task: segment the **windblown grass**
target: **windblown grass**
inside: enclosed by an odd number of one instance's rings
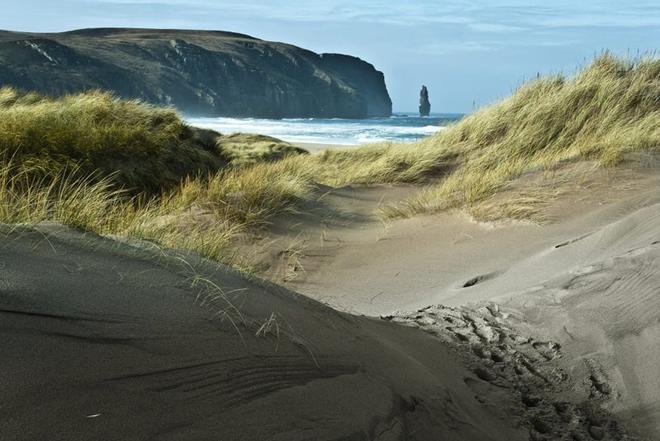
[[[75,169],[78,176],[96,175],[101,178],[113,174],[112,183],[136,193],[143,192],[156,193],[175,186],[185,177],[192,174],[202,175],[214,172],[225,166],[228,161],[215,151],[215,139],[204,141],[170,109],[161,109],[136,101],[120,100],[105,92],[90,92],[53,99],[32,93],[22,94],[10,88],[0,88],[0,155],[12,159],[13,167],[24,168],[37,176],[57,176],[65,171]]]
[[[60,174],[49,179],[37,177],[26,168],[18,168],[10,162],[0,166],[0,222],[9,224],[18,223],[36,223],[46,220],[50,220],[103,233],[122,229],[129,225],[137,213],[133,204],[128,202],[123,191],[113,189],[110,176],[95,182],[85,178],[76,178],[71,175]]]
[[[268,224],[277,215],[296,212],[301,202],[311,197],[317,184],[338,185],[361,183],[417,183],[428,186],[414,198],[384,209],[386,216],[405,216],[463,206],[491,218],[501,216],[525,219],[539,214],[546,198],[556,193],[552,187],[539,191],[518,189],[518,200],[499,201],[491,198],[527,172],[555,170],[570,161],[589,160],[606,167],[620,163],[630,151],[660,151],[660,59],[623,60],[604,54],[572,78],[557,76],[539,79],[523,85],[511,97],[483,109],[435,135],[413,144],[382,143],[355,149],[333,150],[306,156],[268,138],[232,136],[219,140],[216,133],[190,129],[170,110],[162,110],[131,101],[122,101],[103,93],[89,93],[56,100],[0,88],[0,194],[0,222],[19,223],[53,220],[105,234],[117,234],[150,240],[167,247],[189,249],[216,260],[245,266],[232,247],[238,236]],[[494,206],[476,206],[484,201]]]
[[[115,189],[111,176],[93,181],[87,178],[78,178],[66,173],[47,178],[37,178],[30,170],[23,167],[19,170],[11,163],[5,163],[0,168],[0,222],[10,224],[18,223],[29,224],[36,224],[43,221],[54,221],[82,229],[94,231],[100,234],[122,234],[155,241],[165,246],[179,247],[183,244],[207,256],[226,261],[225,253],[229,248],[229,241],[235,231],[230,228],[218,228],[202,231],[193,227],[185,230],[174,225],[154,221],[159,218],[176,212],[158,199],[150,202],[142,202],[131,197],[124,191]],[[202,240],[205,234],[213,234],[213,240]]]
[[[307,197],[312,189],[312,177],[304,169],[291,167],[289,162],[282,161],[275,163],[262,163],[243,168],[229,169],[219,173],[207,180],[187,179],[172,198],[178,206],[188,206],[195,205],[210,210],[220,218],[249,227],[260,227],[275,215],[295,212],[297,202]]]
[[[34,224],[48,220],[99,233],[127,236],[151,241],[166,247],[192,250],[204,256],[245,269],[250,268],[250,262],[244,262],[234,249],[234,240],[241,234],[265,225],[274,215],[294,212],[297,202],[309,195],[311,179],[286,170],[286,163],[272,165],[260,164],[247,168],[225,170],[208,179],[189,178],[176,189],[150,199],[134,196],[123,190],[116,190],[112,174],[100,179],[80,178],[65,172],[54,176],[38,177],[29,169],[7,162],[0,164],[0,223],[21,223]]]
[[[660,59],[648,58],[631,61],[604,54],[572,78],[557,76],[543,78],[524,84],[510,97],[480,110],[434,135],[412,144],[382,143],[355,149],[329,150],[316,155],[288,158],[292,166],[307,170],[318,182],[330,185],[341,185],[353,183],[412,183],[429,184],[428,188],[407,202],[383,208],[387,217],[406,216],[458,207],[469,207],[506,188],[516,178],[530,171],[551,170],[569,161],[592,160],[603,166],[613,166],[622,161],[627,153],[640,150],[651,151],[660,150]],[[517,210],[512,202],[512,210],[503,210],[521,217],[536,212],[531,208]]]
[[[233,242],[240,234],[263,225],[273,216],[293,210],[296,201],[307,196],[312,179],[299,170],[288,170],[285,163],[268,166],[257,161],[270,161],[303,151],[273,138],[238,134],[228,136],[189,127],[171,109],[159,109],[139,102],[118,99],[107,93],[93,92],[54,99],[31,93],[23,94],[4,87],[0,92],[0,222],[33,224],[49,220],[100,233],[135,237],[152,241],[166,247],[190,249],[217,260],[246,267],[234,251]]]
[[[309,153],[303,149],[269,136],[261,135],[238,133],[233,134],[225,135],[217,137],[216,145],[220,153],[225,157],[229,159],[233,166],[242,166],[254,164],[262,162],[268,162],[280,160],[289,155],[298,155]]]
[[[441,181],[407,202],[390,208],[389,216],[407,216],[419,213],[473,205],[506,188],[512,180],[528,172],[538,170],[551,170],[568,161],[592,160],[604,166],[613,166],[621,162],[628,152],[660,150],[660,59],[643,59],[633,62],[620,59],[604,54],[570,80],[560,76],[544,78],[525,84],[511,97],[474,113],[452,127],[411,147],[423,161],[441,163],[449,159],[456,162],[456,167]]]

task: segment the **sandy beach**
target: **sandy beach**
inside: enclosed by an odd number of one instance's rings
[[[47,223],[36,228],[3,228],[0,258],[3,270],[3,290],[9,287],[21,296],[4,295],[0,303],[5,361],[0,369],[3,377],[13,379],[3,386],[3,424],[0,430],[2,439],[90,440],[209,439],[221,432],[223,439],[344,439],[349,438],[428,439],[440,429],[452,440],[527,439],[527,429],[507,419],[497,407],[503,394],[525,419],[524,406],[509,393],[482,380],[450,346],[429,335],[396,324],[341,313],[285,289],[257,280],[250,280],[225,267],[191,256],[164,252],[146,244],[124,244]],[[412,438],[407,434],[411,424],[415,427]],[[29,269],[40,267],[38,275]]]
[[[145,241],[118,241],[48,223],[30,227],[3,227],[0,254],[4,295],[0,301],[6,360],[1,369],[3,378],[12,378],[4,390],[2,438],[74,440],[206,439],[221,431],[224,439],[429,439],[440,431],[449,440],[527,440],[532,436],[567,434],[612,440],[627,439],[625,432],[653,437],[660,434],[658,412],[660,389],[656,380],[658,287],[660,188],[656,170],[635,169],[627,187],[609,192],[612,176],[599,175],[547,210],[563,210],[579,199],[582,207],[547,225],[478,223],[457,212],[380,224],[373,215],[376,205],[405,197],[415,186],[353,186],[330,190],[298,229],[310,239],[298,262],[304,273],[284,283],[305,295],[250,277],[192,254],[165,250]],[[272,226],[272,233],[291,231],[286,216]]]

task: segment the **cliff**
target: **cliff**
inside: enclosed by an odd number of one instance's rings
[[[64,33],[47,34],[0,32],[0,86],[11,86],[55,96],[92,89],[109,90],[124,98],[136,98],[159,105],[172,105],[185,114],[194,115],[279,118],[290,117],[324,117],[361,118],[391,115],[391,103],[382,74],[370,64],[358,58],[335,54],[319,54],[287,44],[265,41],[241,34],[213,31],[125,29],[86,29]]]

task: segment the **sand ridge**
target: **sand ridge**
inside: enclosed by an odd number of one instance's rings
[[[344,310],[376,316],[424,309],[431,305],[459,307],[494,302],[511,311],[510,318],[523,334],[555,342],[561,346],[563,355],[558,364],[575,379],[574,386],[617,415],[636,432],[654,439],[660,435],[660,391],[657,378],[659,305],[660,231],[660,182],[654,169],[623,185],[620,181],[614,188],[610,179],[590,182],[582,191],[566,194],[549,207],[560,219],[547,225],[518,222],[480,223],[461,213],[444,213],[393,222],[385,228],[372,222],[372,232],[355,240],[348,234],[341,236],[345,241],[324,256],[320,269],[290,284],[300,291]]]
[[[378,440],[429,439],[465,440],[634,439],[636,435],[656,438],[659,430],[657,360],[660,235],[660,197],[655,174],[639,188],[625,188],[602,203],[598,192],[563,221],[547,225],[516,222],[497,224],[478,223],[463,214],[446,213],[383,224],[373,212],[383,201],[401,199],[414,189],[404,186],[356,186],[327,190],[305,218],[290,218],[270,229],[289,241],[294,227],[310,236],[299,262],[307,271],[288,282],[302,294],[180,251],[166,250],[144,241],[119,241],[51,224],[0,227],[0,345],[6,361],[0,367],[1,378],[11,378],[0,389],[0,439],[206,440],[220,435],[229,440],[368,439]],[[277,256],[278,244],[266,251]],[[333,309],[313,298],[338,306]]]
[[[347,315],[275,285],[246,277],[223,266],[191,256],[168,252],[141,242],[138,247],[52,225],[34,228],[6,227],[2,228],[0,304],[3,361],[0,372],[5,381],[1,390],[0,439],[90,440],[205,439],[249,440],[430,439],[440,433],[447,440],[527,440],[529,435],[524,420],[509,418],[478,400],[489,391],[476,395],[464,380],[480,381],[446,345],[431,336],[384,321]]]

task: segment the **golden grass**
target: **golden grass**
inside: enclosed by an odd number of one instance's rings
[[[523,85],[510,97],[480,110],[434,135],[413,144],[382,143],[349,150],[331,150],[307,157],[288,158],[292,165],[311,172],[317,182],[332,185],[359,183],[405,182],[433,184],[413,198],[397,205],[383,208],[387,216],[406,216],[458,207],[468,207],[485,200],[508,186],[516,178],[528,172],[550,170],[566,162],[583,159],[594,160],[603,166],[613,166],[619,163],[627,152],[659,150],[660,146],[660,60],[651,57],[628,62],[605,53],[571,79],[559,76],[541,78]],[[512,207],[511,213],[520,218],[535,212],[533,208],[517,210]]]
[[[0,155],[11,159],[15,167],[24,167],[37,176],[55,176],[73,168],[79,177],[94,174],[102,178],[113,173],[112,182],[136,193],[143,192],[158,193],[164,188],[173,188],[186,175],[212,173],[225,166],[227,161],[215,151],[214,145],[205,145],[195,135],[195,131],[186,125],[172,109],[161,109],[135,101],[122,100],[104,92],[89,92],[55,99],[31,93],[23,94],[9,88],[0,88]]]
[[[0,222],[9,224],[18,223],[34,224],[48,220],[104,234],[114,234],[149,240],[166,247],[192,250],[204,256],[248,270],[251,265],[240,257],[233,248],[235,238],[242,233],[264,225],[275,215],[294,212],[295,202],[308,196],[310,179],[285,173],[286,164],[260,164],[244,169],[231,169],[222,172],[207,180],[189,178],[177,189],[151,199],[130,196],[127,192],[114,189],[111,175],[99,180],[81,178],[65,173],[47,178],[36,178],[32,172],[24,167],[18,169],[11,161],[0,165]]]
[[[394,208],[392,214],[404,216],[456,207],[467,207],[484,200],[506,187],[511,181],[527,172],[539,170],[551,170],[569,161],[585,159],[594,160],[604,166],[616,166],[628,152],[660,150],[660,59],[644,59],[634,62],[624,61],[606,54],[598,58],[587,68],[571,79],[560,77],[543,78],[524,85],[512,96],[494,105],[485,108],[469,116],[454,126],[417,144],[414,148],[423,156],[434,153],[440,161],[451,156],[457,162],[456,168],[447,177],[410,200]]]
[[[110,233],[127,228],[137,219],[146,213],[145,208],[140,209],[125,191],[114,189],[111,176],[96,180],[76,177],[72,174],[63,173],[49,178],[38,177],[30,170],[8,161],[0,164],[0,222],[9,224],[20,223],[34,224],[46,220],[56,221],[68,225],[102,233]]]
[[[228,136],[187,127],[175,112],[169,109],[159,109],[139,102],[118,99],[107,93],[91,92],[54,99],[31,93],[23,94],[4,87],[0,91],[0,222],[34,224],[48,219],[102,234],[124,235],[149,240],[166,247],[190,249],[208,257],[245,268],[250,266],[233,249],[233,240],[245,231],[264,225],[273,215],[292,211],[295,202],[309,194],[311,179],[298,170],[287,170],[286,164],[249,164],[258,160],[273,160],[291,153],[301,153],[298,149],[270,138],[237,134]],[[234,159],[241,168],[227,168]],[[208,214],[198,217],[199,210]]]
[[[313,155],[292,155],[269,139],[253,137],[254,147],[241,145],[248,140],[235,136],[218,143],[214,134],[201,134],[186,126],[172,110],[161,110],[133,101],[123,101],[103,93],[89,93],[56,100],[0,88],[0,151],[5,159],[0,162],[0,222],[19,223],[53,220],[105,234],[117,234],[150,240],[167,247],[190,249],[208,257],[242,267],[250,266],[235,252],[234,243],[242,234],[265,225],[281,213],[295,213],[300,202],[311,197],[317,184],[382,183],[411,182],[428,186],[415,197],[397,205],[384,207],[385,216],[395,217],[460,207],[490,221],[504,216],[522,219],[538,217],[544,202],[555,194],[553,188],[518,190],[513,199],[502,201],[495,196],[526,172],[555,170],[570,161],[586,159],[613,167],[632,151],[658,151],[660,144],[660,59],[623,60],[604,54],[571,79],[558,76],[542,78],[523,85],[511,97],[480,110],[435,135],[413,144],[382,143],[355,149],[330,150]],[[225,168],[226,163],[234,161],[242,166]]]
[[[244,166],[262,162],[275,161],[280,160],[287,156],[292,155],[307,154],[308,152],[303,149],[269,136],[240,133],[218,136],[216,143],[219,152],[231,162],[235,166]]]
[[[185,181],[172,199],[178,206],[189,206],[193,204],[210,210],[220,218],[250,227],[261,226],[276,214],[295,212],[296,202],[307,197],[312,189],[312,177],[304,169],[292,167],[287,160],[274,163],[259,163],[248,167],[225,170],[206,180],[192,178]]]

